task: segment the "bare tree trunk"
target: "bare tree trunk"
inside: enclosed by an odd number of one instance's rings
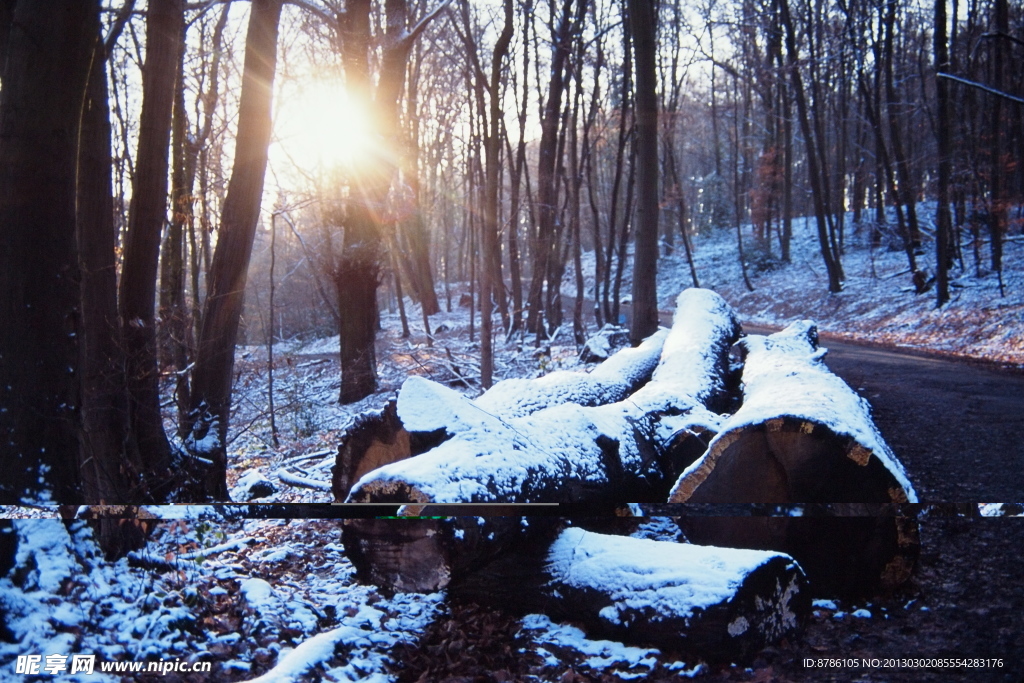
[[[356,177],[347,206],[344,241],[334,276],[340,294],[338,301],[341,324],[340,334],[342,376],[340,396],[341,403],[351,403],[373,393],[377,384],[375,342],[378,320],[376,296],[383,256],[384,233],[381,214],[397,167],[391,150],[383,150],[373,158],[367,159],[363,171]],[[406,62],[414,41],[446,4],[428,14],[414,28],[406,30],[406,0],[391,0],[385,4],[387,29],[386,43],[381,56],[380,73],[373,102],[379,142],[393,148],[396,142],[399,99],[405,83]],[[344,66],[350,94],[365,102],[371,102],[370,53],[370,0],[352,0],[338,19],[338,36],[342,44]]]
[[[15,6],[18,0],[0,0],[0,72],[6,63],[10,32],[14,18]]]
[[[658,252],[658,114],[656,66],[657,11],[654,0],[629,0],[628,4],[636,63],[637,171],[638,192],[635,236],[630,337],[633,344],[637,344],[658,329],[659,324],[656,280]]]
[[[1006,231],[1008,208],[1008,199],[1005,185],[1004,156],[1002,129],[1002,97],[992,97],[990,141],[991,169],[989,224],[991,235],[991,264],[998,277],[1001,296],[1005,296],[1002,268],[1003,238]],[[1004,0],[995,0],[993,8],[995,34],[999,37],[993,41],[992,51],[993,86],[996,90],[1003,91],[1005,76],[1003,36],[1009,35],[1008,20],[1008,3]]]
[[[77,488],[76,457],[80,424],[79,407],[79,287],[75,205],[77,152],[81,114],[95,41],[97,3],[80,0],[18,2],[11,23],[19,28],[9,33],[2,76],[3,94],[0,98],[0,293],[0,403],[4,408],[0,413],[0,502],[40,501],[77,502],[81,495]]]
[[[234,165],[222,212],[220,233],[211,266],[193,377],[188,445],[194,456],[211,461],[202,477],[202,496],[215,500],[226,500],[226,447],[230,413],[234,352],[243,303],[247,271],[260,210],[270,137],[272,89],[276,67],[278,26],[282,0],[253,0],[248,28]]]
[[[124,354],[117,312],[116,251],[117,232],[113,221],[114,213],[112,194],[111,144],[105,47],[99,39],[100,25],[96,15],[94,30],[96,44],[83,114],[78,159],[77,237],[81,283],[81,321],[79,337],[82,381],[81,400],[82,431],[79,463],[83,500],[88,504],[141,502],[146,498],[142,464],[130,427],[124,368]]]
[[[806,97],[799,69],[799,59],[797,51],[795,33],[790,14],[787,0],[780,0],[779,5],[783,24],[786,31],[786,43],[790,73],[797,105],[801,128],[805,141],[808,164],[808,171],[810,178],[817,222],[819,242],[822,256],[825,263],[829,281],[829,291],[835,293],[842,290],[841,270],[834,258],[829,240],[829,233],[826,221],[827,208],[822,183],[824,179],[820,172],[819,161],[808,115]]]
[[[180,436],[185,437],[183,416],[190,408],[187,368],[192,345],[189,320],[185,302],[185,226],[191,220],[192,206],[192,184],[194,179],[196,156],[187,140],[187,119],[184,96],[184,40],[179,46],[179,56],[172,121],[172,159],[171,219],[162,250],[161,263],[160,302],[158,334],[160,366],[171,366],[176,373],[175,399],[178,407]]]
[[[150,7],[147,19],[146,60],[143,79],[143,97],[139,128],[139,140],[123,266],[119,288],[119,312],[126,355],[127,384],[132,428],[156,498],[164,500],[173,484],[171,477],[171,450],[163,428],[160,404],[155,311],[155,304],[161,234],[167,218],[168,153],[178,60],[183,30],[184,12],[182,0],[155,0]]]
[[[498,194],[502,112],[500,97],[500,79],[502,62],[507,54],[513,33],[513,0],[504,0],[504,26],[496,42],[492,56],[490,80],[488,84],[489,108],[489,130],[485,137],[485,154],[486,160],[482,250],[484,255],[481,283],[481,384],[485,389],[491,387],[493,372],[493,319],[492,308],[496,279],[501,284],[500,271],[495,269],[495,260],[500,266],[500,246],[498,232]]]
[[[611,285],[612,257],[615,252],[618,204],[624,165],[624,158],[629,138],[630,128],[628,124],[633,65],[632,50],[629,44],[629,30],[623,32],[623,70],[621,106],[619,112],[619,126],[615,168],[612,183],[609,216],[609,230],[604,260],[605,268],[601,300],[604,308],[606,322],[617,325],[619,303],[611,301]],[[629,210],[628,206],[623,212],[622,230],[627,231]],[[623,18],[628,22],[628,16]],[[623,257],[620,253],[620,262]]]
[[[635,136],[630,135],[632,139],[631,146],[629,172],[627,177],[625,201],[623,208],[623,223],[618,235],[616,270],[612,290],[612,319],[619,320],[621,300],[621,286],[624,275],[624,269],[628,254],[628,242],[630,234],[631,220],[634,204],[634,195],[637,166],[637,148]]]
[[[936,135],[938,150],[938,163],[936,256],[937,260],[936,284],[937,306],[941,308],[949,299],[948,271],[951,260],[952,225],[949,204],[949,189],[951,177],[951,154],[950,115],[948,83],[944,78],[936,77],[937,116],[936,121]],[[946,29],[946,0],[935,0],[934,53],[937,74],[947,73],[949,69]]]
[[[541,125],[542,132],[538,152],[537,241],[533,255],[533,269],[528,302],[527,330],[540,336],[544,331],[544,325],[542,321],[545,281],[549,295],[560,286],[559,282],[550,282],[551,264],[558,246],[554,241],[556,207],[558,199],[556,192],[557,153],[559,137],[559,121],[565,81],[564,76],[565,65],[573,32],[572,9],[572,0],[564,0],[552,50],[551,72]]]
[[[266,341],[268,354],[267,370],[268,374],[268,410],[272,441],[275,448],[280,446],[275,410],[274,387],[274,364],[275,324],[274,320],[275,312],[275,277],[276,255],[276,219],[278,214],[274,212],[271,216],[271,231],[270,260],[268,277],[269,283],[268,317],[269,321]]]

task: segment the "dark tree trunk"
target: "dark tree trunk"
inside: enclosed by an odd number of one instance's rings
[[[629,0],[630,26],[636,63],[637,179],[638,188],[632,292],[632,316],[630,328],[630,339],[635,345],[657,330],[659,324],[656,280],[658,251],[658,114],[656,66],[657,11],[654,0]]]
[[[952,225],[949,204],[949,190],[951,178],[951,161],[950,114],[948,84],[947,79],[936,77],[937,114],[936,119],[936,135],[938,150],[938,163],[936,256],[937,260],[936,282],[937,306],[942,307],[949,299],[948,271],[951,259]],[[946,0],[935,0],[934,53],[937,74],[943,74],[949,71],[949,61],[946,32]]]
[[[160,404],[155,311],[156,288],[161,235],[167,218],[168,152],[177,69],[182,38],[184,15],[182,0],[155,0],[150,6],[147,18],[146,59],[143,78],[143,96],[139,127],[139,141],[136,161],[129,221],[119,292],[119,311],[125,355],[131,425],[154,495],[159,499],[166,498],[170,484],[171,452],[163,427]]]
[[[38,501],[77,502],[80,498],[76,472],[79,431],[80,296],[76,239],[76,169],[81,114],[93,51],[98,3],[81,0],[21,2],[15,7],[2,77],[3,91],[0,103],[0,321],[0,443],[0,502]]]
[[[991,264],[998,277],[1001,297],[1005,295],[1002,268],[1003,241],[1008,221],[1008,200],[1004,167],[1006,152],[1002,135],[1003,121],[1002,97],[991,97],[991,115],[990,144],[991,166],[989,223],[991,238]],[[1000,91],[1004,91],[1005,69],[1005,40],[1002,36],[1009,36],[1008,19],[1008,3],[1004,0],[995,0],[993,8],[994,30],[998,37],[993,41],[992,52],[993,87]]]
[[[376,296],[383,256],[384,230],[380,208],[385,206],[389,189],[397,167],[392,154],[386,150],[364,161],[363,170],[355,180],[348,203],[342,254],[338,259],[334,275],[339,292],[340,338],[342,375],[340,397],[341,403],[352,403],[375,391],[377,382],[375,344],[378,316]],[[420,33],[439,14],[439,8],[425,16],[413,29],[406,30],[406,5],[404,0],[391,0],[385,4],[387,27],[386,42],[380,64],[380,73],[373,102],[378,140],[386,146],[395,146],[399,100],[404,85],[406,64],[412,45]],[[350,95],[364,102],[371,102],[370,53],[370,20],[371,2],[367,0],[352,0],[338,21],[338,36],[342,45],[344,66]]]
[[[14,17],[15,7],[17,0],[0,0],[0,71],[1,73],[6,63],[10,32]]]
[[[100,26],[97,16],[94,31],[97,47],[93,57],[82,122],[78,161],[77,239],[79,254],[81,305],[80,343],[82,388],[81,399],[82,432],[79,467],[84,501],[89,504],[142,502],[146,497],[141,460],[130,427],[124,368],[124,355],[117,312],[116,250],[117,234],[113,219],[114,215],[111,166],[111,143],[105,50],[99,40]]]
[[[501,66],[508,50],[513,33],[513,0],[504,0],[504,25],[495,45],[492,57],[490,80],[488,84],[489,108],[489,129],[485,138],[485,189],[482,245],[484,256],[481,283],[481,384],[485,389],[492,385],[493,365],[493,322],[492,307],[495,289],[501,285],[500,268],[500,245],[498,231],[498,212],[499,168],[501,144],[501,103],[499,98]]]
[[[552,50],[551,65],[551,76],[541,124],[541,138],[538,149],[537,186],[538,184],[536,242],[532,254],[533,264],[528,303],[527,330],[540,336],[544,331],[542,312],[544,308],[544,292],[546,283],[549,301],[561,282],[550,282],[549,278],[559,245],[555,243],[557,196],[556,188],[557,156],[562,98],[565,84],[564,71],[573,32],[572,10],[572,0],[564,0]]]
[[[226,440],[229,422],[235,345],[243,303],[247,271],[260,210],[271,130],[272,89],[276,67],[278,27],[282,0],[254,0],[248,26],[234,165],[223,207],[220,232],[211,266],[193,377],[188,445],[194,456],[211,461],[201,479],[201,496],[216,500],[227,500],[226,475]]]
[[[920,233],[916,213],[916,200],[912,188],[914,184],[908,157],[904,148],[899,118],[903,108],[896,93],[894,70],[894,45],[896,29],[896,0],[886,0],[884,52],[886,108],[890,135],[890,146],[898,177],[898,185],[892,190],[899,193],[900,201],[905,207],[907,222],[907,237],[915,250],[920,246]]]
[[[180,48],[172,123],[171,219],[161,254],[161,278],[159,319],[160,365],[172,367],[176,374],[175,397],[179,415],[179,433],[184,437],[186,420],[182,418],[190,409],[189,388],[187,369],[192,345],[189,319],[185,299],[185,226],[191,221],[192,207],[192,190],[198,149],[187,141],[188,124],[184,96],[184,42]]]
[[[825,200],[825,194],[822,184],[825,180],[820,168],[814,135],[812,134],[803,82],[800,72],[799,59],[796,44],[796,36],[789,10],[788,0],[780,0],[779,4],[782,22],[786,32],[787,57],[802,131],[805,141],[809,175],[811,183],[821,252],[828,273],[829,291],[835,293],[842,290],[842,276],[840,267],[832,252],[826,220],[827,206]]]

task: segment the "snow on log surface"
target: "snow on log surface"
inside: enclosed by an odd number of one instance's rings
[[[741,656],[756,651],[797,629],[809,611],[810,601],[802,570],[792,558],[781,553],[718,548],[599,534],[572,527],[562,531],[548,550],[545,569],[546,581],[543,588],[551,615],[584,622],[592,631],[626,641],[651,644],[697,654],[709,660]]]
[[[622,400],[650,379],[659,362],[668,331],[660,329],[637,347],[622,349],[589,372],[556,371],[535,379],[507,379],[499,382],[474,401],[479,407],[493,414],[506,418],[522,417],[561,403],[572,403],[582,406],[598,406]]]
[[[629,416],[618,404],[585,408],[571,403],[551,407],[525,417],[503,420],[483,411],[456,391],[431,383],[430,400],[422,405],[436,415],[443,415],[456,432],[454,436],[427,453],[373,470],[356,483],[346,502],[407,503],[557,502],[584,502],[608,499],[631,500],[658,482],[657,463],[647,435],[651,430],[650,422]],[[419,393],[427,394],[425,386]]]
[[[727,393],[728,350],[740,331],[733,311],[721,297],[706,290],[685,290],[681,295],[672,331],[658,333],[637,349],[621,351],[590,374],[601,381],[630,379],[630,385],[651,371],[657,378],[620,402],[590,407],[564,401],[573,393],[551,393],[551,406],[533,412],[537,394],[527,393],[528,415],[510,410],[511,418],[497,408],[513,405],[514,390],[546,387],[540,380],[513,385],[496,399],[471,401],[455,391],[419,377],[408,378],[398,397],[398,417],[409,430],[425,432],[442,428],[453,436],[429,452],[373,470],[354,485],[347,502],[405,503],[582,502],[664,500],[666,475],[675,480],[675,467],[663,467],[664,444],[691,426],[714,432],[719,418],[704,405],[722,403]],[[660,350],[659,363],[648,371],[653,348]],[[640,365],[635,361],[638,356],[648,359]]]
[[[332,489],[337,500],[345,500],[355,482],[372,470],[423,453],[460,430],[459,423],[451,421],[454,416],[449,412],[436,412],[445,406],[430,404],[436,394],[425,379],[413,375],[404,382],[397,400],[389,401],[382,409],[361,414],[341,438],[332,479]],[[550,406],[568,402],[591,406],[620,401],[649,379],[660,358],[662,346],[668,333],[662,329],[636,348],[621,350],[589,373],[560,371],[532,380],[510,379],[498,383],[476,400],[475,405],[484,411],[507,418],[524,416]]]

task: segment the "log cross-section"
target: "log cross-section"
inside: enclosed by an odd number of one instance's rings
[[[822,363],[826,350],[818,348],[816,325],[802,320],[771,336],[749,336],[740,343],[745,353],[743,373],[743,405],[726,421],[703,457],[684,472],[673,489],[669,503],[916,503],[916,495],[904,470],[875,427],[868,404]]]

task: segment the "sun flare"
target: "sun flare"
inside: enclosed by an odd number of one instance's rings
[[[369,151],[372,137],[368,116],[363,105],[350,97],[342,85],[336,82],[316,81],[289,94],[283,94],[275,127],[280,150],[304,171],[327,170],[353,167]]]

